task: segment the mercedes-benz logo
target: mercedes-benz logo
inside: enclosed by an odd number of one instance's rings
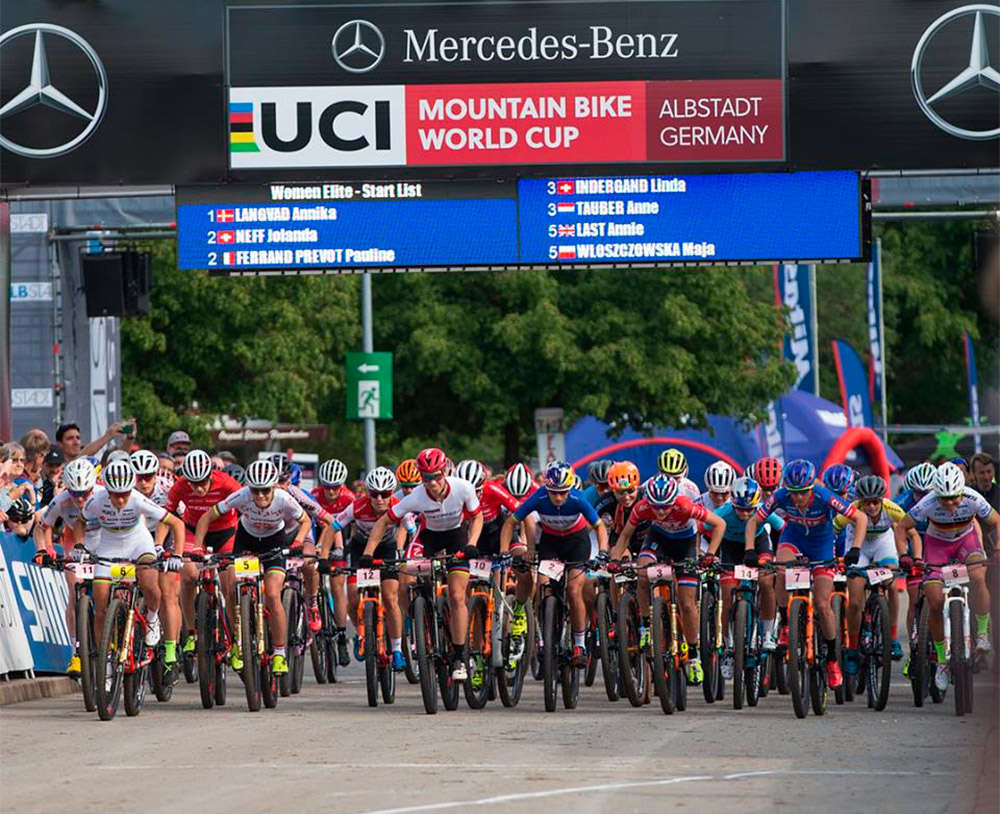
[[[991,64],[983,14],[990,14],[1000,18],[1000,7],[984,4],[973,4],[954,9],[942,15],[925,30],[914,49],[911,65],[911,82],[917,102],[924,114],[939,128],[956,137],[973,140],[987,140],[1000,136],[1000,127],[987,130],[970,130],[953,125],[936,112],[932,106],[937,102],[963,93],[977,86],[1000,92],[1000,73]],[[926,49],[934,37],[946,26],[959,19],[975,14],[968,65],[943,86],[928,97],[923,88],[921,76],[922,63]]]
[[[105,69],[94,48],[78,34],[64,27],[46,23],[32,23],[15,28],[0,35],[0,51],[9,42],[18,37],[34,34],[34,48],[30,76],[27,86],[0,108],[0,121],[14,114],[38,105],[44,105],[80,118],[87,122],[82,132],[69,141],[55,147],[41,148],[31,147],[16,143],[0,135],[0,145],[10,151],[23,156],[33,158],[50,158],[70,152],[89,138],[100,124],[107,107],[108,81]],[[95,72],[98,92],[96,106],[93,111],[86,110],[60,91],[51,81],[43,34],[59,36],[71,42],[86,55]]]
[[[353,73],[363,73],[373,70],[381,61],[385,53],[385,42],[382,32],[371,22],[359,19],[346,22],[340,26],[334,34],[331,43],[332,54],[336,63],[346,71]]]

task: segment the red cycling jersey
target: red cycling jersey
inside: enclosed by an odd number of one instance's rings
[[[499,518],[501,507],[512,513],[520,505],[520,501],[515,498],[502,486],[498,482],[488,480],[484,483],[480,499],[484,526]]]
[[[377,514],[371,505],[370,498],[366,495],[354,498],[351,504],[339,513],[334,519],[334,529],[341,530],[353,522],[355,532],[366,535],[370,532],[381,515]],[[389,509],[399,503],[399,499],[392,495],[389,501]],[[394,533],[394,529],[390,526],[389,530]]]
[[[633,526],[637,526],[644,522],[649,522],[652,526],[660,528],[675,535],[688,530],[691,520],[704,521],[708,515],[708,511],[703,506],[696,504],[687,495],[679,495],[669,508],[665,517],[657,518],[653,512],[654,507],[644,498],[635,504],[629,517],[629,521]],[[689,532],[693,535],[695,531],[693,529]]]
[[[206,494],[198,495],[194,493],[188,480],[182,477],[175,482],[168,492],[166,506],[168,511],[175,513],[182,502],[185,506],[183,517],[184,523],[191,529],[195,528],[199,519],[203,514],[225,498],[243,488],[241,484],[228,474],[214,469],[210,477],[210,488]],[[211,521],[209,532],[236,527],[237,523],[237,514],[233,508]]]
[[[313,489],[310,494],[323,509],[335,516],[345,509],[348,505],[352,504],[357,497],[355,493],[342,484],[336,492],[334,500],[330,501],[327,497],[327,488],[319,486]]]

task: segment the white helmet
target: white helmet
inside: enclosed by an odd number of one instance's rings
[[[126,460],[113,460],[102,471],[104,483],[109,492],[118,493],[125,493],[130,491],[134,488],[136,481],[136,473],[130,462]]]
[[[472,459],[466,459],[459,462],[455,469],[455,476],[464,480],[472,484],[475,489],[479,489],[482,486],[485,479],[485,472],[482,465],[479,461]]]
[[[505,475],[505,485],[509,493],[515,497],[519,498],[523,497],[532,489],[534,482],[531,472],[524,463],[517,463],[512,466]]]
[[[63,483],[67,490],[74,492],[83,492],[90,491],[96,485],[97,475],[95,467],[87,458],[80,457],[66,464],[63,470],[62,477]]]
[[[141,449],[133,453],[130,457],[130,461],[137,475],[145,475],[156,474],[159,470],[159,460],[155,454],[149,450]]]
[[[207,480],[211,475],[213,468],[211,458],[205,451],[199,449],[195,449],[188,452],[183,459],[181,466],[181,473],[189,482],[198,483]]]
[[[917,491],[925,493],[931,491],[934,487],[934,480],[936,475],[937,469],[934,465],[928,462],[922,462],[909,469],[904,478],[904,486],[912,491]]]
[[[105,465],[109,464],[114,461],[126,461],[131,462],[129,453],[124,450],[117,449],[108,453]]]
[[[934,490],[938,497],[948,498],[962,495],[965,487],[965,476],[961,469],[955,464],[947,461],[937,468],[934,480]]]
[[[336,487],[341,486],[345,483],[348,476],[348,471],[346,465],[341,461],[337,459],[331,459],[323,462],[319,467],[318,472],[318,478],[321,485],[327,487]]]
[[[266,489],[274,487],[278,482],[279,477],[277,469],[270,460],[262,459],[251,462],[246,470],[245,477],[245,485],[254,489]]]
[[[365,479],[365,487],[368,492],[395,492],[398,486],[397,480],[394,473],[389,468],[379,466],[368,473]]]
[[[710,465],[706,471],[704,478],[706,486],[709,491],[718,492],[727,492],[731,491],[733,483],[736,477],[736,473],[732,466],[723,461],[719,460]]]

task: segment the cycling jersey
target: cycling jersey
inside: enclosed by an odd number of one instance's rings
[[[71,530],[82,515],[82,510],[75,502],[68,491],[64,491],[53,498],[46,508],[41,520],[43,525],[53,529],[61,519],[66,530]],[[100,523],[98,518],[85,519],[85,545],[89,548],[91,543],[96,543],[100,530]],[[105,490],[101,487],[97,487],[91,497]]]
[[[697,501],[701,494],[701,491],[695,482],[685,476],[684,478],[677,479],[681,494],[687,496],[693,501]]]
[[[698,498],[695,502],[710,511],[718,513],[718,510],[730,503],[730,499],[728,495],[725,501],[717,506],[712,499],[710,491],[705,492],[700,494]]]
[[[858,510],[827,488],[817,485],[810,491],[810,501],[804,510],[799,510],[792,501],[793,492],[781,487],[757,509],[757,520],[762,524],[775,509],[782,509],[786,523],[781,536],[779,545],[786,545],[815,561],[831,559],[833,554],[834,534],[833,519],[839,514],[852,519]]]
[[[502,486],[490,480],[484,483],[480,500],[484,525],[491,523],[500,518],[502,509],[509,513],[514,512],[520,503]]]
[[[298,486],[290,483],[287,487],[282,487],[303,509],[313,522],[319,522],[329,524],[333,519],[333,515],[321,506],[313,497]]]
[[[341,531],[350,524],[354,523],[354,537],[363,535],[365,539],[380,517],[371,505],[370,497],[365,495],[357,498],[335,517],[332,524],[335,530]],[[399,503],[398,497],[392,496],[389,502],[390,509]],[[386,535],[395,534],[391,525],[387,530]]]
[[[713,512],[727,524],[722,540],[742,543],[745,543],[745,527],[747,521],[740,518],[737,513],[735,506],[731,503],[727,502]],[[779,531],[784,528],[785,523],[779,515],[773,514],[768,515],[764,522],[758,526],[755,539],[758,543],[764,540],[770,541],[770,531],[775,530]],[[710,528],[702,522],[701,529],[702,533],[711,534]]]
[[[104,490],[94,493],[85,505],[82,513],[85,520],[96,520],[100,527],[102,540],[106,539],[106,535],[126,535],[138,528],[146,529],[143,523],[146,518],[155,520],[158,525],[168,513],[164,507],[159,506],[133,489],[130,493],[127,501],[121,509],[114,507],[108,492]]]
[[[480,502],[471,483],[453,476],[448,476],[445,494],[441,500],[436,500],[429,495],[424,484],[418,485],[412,492],[390,508],[387,513],[392,523],[398,524],[407,513],[421,514],[426,528],[434,532],[447,531],[459,528],[464,520],[481,512]]]
[[[940,540],[949,541],[957,540],[969,532],[974,531],[973,518],[978,517],[982,520],[989,518],[994,511],[982,495],[966,485],[961,500],[955,510],[947,510],[942,506],[936,494],[931,493],[927,495],[909,511],[909,515],[915,522],[928,521],[927,533]]]
[[[708,515],[708,510],[697,504],[688,495],[679,495],[662,519],[655,516],[653,506],[644,498],[633,507],[628,522],[635,526],[648,521],[650,534],[654,534],[671,539],[686,539],[695,535],[697,521],[704,521]]]
[[[152,492],[146,497],[157,505],[162,507],[166,507],[170,485],[162,477],[157,477],[155,481]],[[154,531],[159,522],[147,517],[146,522],[147,527],[150,531]]]
[[[260,538],[270,537],[300,521],[305,513],[301,506],[284,490],[274,489],[272,503],[263,509],[255,504],[249,487],[243,487],[223,500],[216,506],[216,511],[221,515],[234,511],[238,513],[240,526],[250,535]]]
[[[316,487],[310,493],[312,497],[325,511],[329,512],[332,516],[336,516],[355,500],[357,496],[352,490],[342,485],[336,490],[332,501],[327,496],[328,489],[324,487]]]
[[[169,490],[166,505],[167,510],[176,513],[183,502],[183,519],[186,526],[192,530],[197,526],[198,521],[204,512],[219,504],[227,497],[238,492],[243,488],[239,482],[224,472],[214,469],[210,476],[210,486],[206,494],[202,495],[195,494],[188,480],[182,477],[176,481]],[[209,532],[236,527],[237,522],[236,512],[230,509],[213,519],[209,527]]]
[[[874,520],[866,513],[868,524],[866,531],[866,539],[873,539],[881,536],[886,532],[892,530],[894,524],[902,520],[906,513],[898,504],[884,497],[883,504],[879,516]],[[838,515],[834,520],[834,528],[838,532],[848,526],[848,521],[842,516]],[[861,500],[855,500],[850,504],[856,509],[861,509]]]
[[[599,519],[594,507],[584,499],[582,493],[575,489],[571,489],[565,502],[560,507],[552,503],[547,490],[543,487],[538,489],[523,502],[514,512],[515,517],[522,521],[533,512],[537,512],[542,533],[558,536],[566,536],[574,534],[590,525],[597,525]]]

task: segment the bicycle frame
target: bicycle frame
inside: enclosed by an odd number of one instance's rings
[[[242,622],[240,604],[240,599],[245,595],[250,594],[256,610],[256,630],[258,630],[256,656],[258,660],[262,661],[267,658],[265,643],[264,626],[270,618],[270,613],[266,607],[266,603],[260,600],[264,575],[261,570],[258,557],[258,569],[256,574],[252,576],[246,575],[241,577],[239,569],[236,573],[236,592],[237,600],[235,610],[235,630],[236,640],[245,661],[248,655],[242,641]]]
[[[375,561],[372,569],[356,569],[358,579],[357,586],[359,597],[357,612],[358,625],[357,632],[359,643],[359,653],[363,658],[367,655],[365,649],[366,636],[365,621],[365,607],[370,604],[374,605],[374,614],[376,626],[375,637],[377,651],[378,665],[384,669],[389,663],[389,656],[385,644],[385,621],[384,608],[381,597],[381,571],[382,561]]]
[[[803,569],[808,570],[809,579],[807,587],[792,588],[788,586],[786,576],[786,589],[789,593],[786,609],[788,619],[794,618],[793,611],[795,603],[804,603],[806,612],[806,628],[805,632],[807,664],[811,667],[815,666],[814,628],[815,624],[813,597],[813,582],[812,569],[807,565],[792,563],[782,563],[786,568],[791,567],[797,570]],[[795,656],[790,649],[785,652],[785,661],[790,663]]]
[[[470,602],[475,597],[480,597],[484,599],[487,609],[483,634],[482,650],[485,661],[492,667],[499,667],[501,663],[494,663],[493,630],[494,613],[496,606],[496,595],[501,591],[504,584],[502,571],[498,568],[494,568],[492,561],[483,559],[469,561],[470,582],[467,595]],[[500,602],[505,604],[504,598],[500,595]],[[512,612],[512,608],[507,608],[508,612]],[[502,660],[502,653],[497,658]]]
[[[137,566],[132,565],[131,570],[127,565],[116,570],[115,565],[121,566],[123,561],[110,561],[112,568],[110,599],[121,599],[127,610],[126,621],[122,640],[119,644],[118,661],[125,673],[131,674],[150,664],[153,659],[153,649],[143,644],[143,656],[140,662],[136,663],[133,645],[137,626],[139,635],[143,635],[148,628],[148,622],[144,613],[139,609],[137,600],[140,594],[135,570]],[[115,576],[117,570],[119,576]]]
[[[677,601],[677,565],[667,564],[670,568],[670,574],[669,578],[657,577],[650,578],[650,594],[651,602],[658,598],[663,600],[670,609],[671,639],[669,646],[669,652],[675,669],[680,670],[688,658],[687,644],[683,639],[681,626],[679,605]],[[649,576],[649,568],[657,568],[657,563],[647,567],[646,572]],[[716,605],[721,615],[721,601]]]
[[[230,651],[233,640],[233,633],[230,627],[226,606],[225,592],[221,588],[221,583],[219,577],[219,564],[210,550],[197,564],[198,572],[198,590],[206,593],[212,596],[216,604],[221,638],[221,647],[216,647],[215,660],[217,665],[225,659]],[[239,611],[237,602],[237,630],[239,630]],[[232,560],[228,556],[219,559]]]

